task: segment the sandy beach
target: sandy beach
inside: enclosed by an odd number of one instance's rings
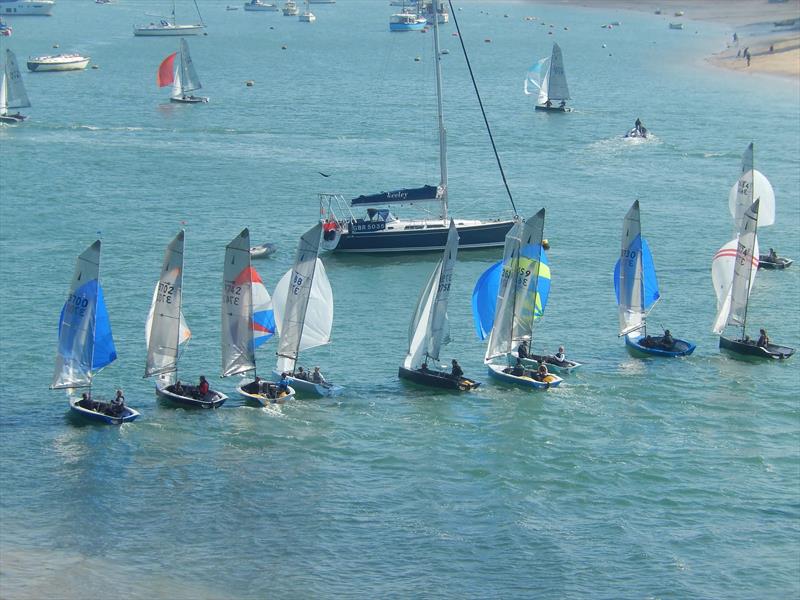
[[[596,9],[603,7],[654,13],[660,9],[660,17],[667,23],[688,23],[692,21],[706,21],[728,24],[737,35],[736,41],[731,37],[727,46],[706,59],[712,64],[720,67],[743,72],[766,73],[800,80],[800,0],[788,0],[784,2],[765,0],[531,0],[532,3],[573,5]],[[744,55],[745,49],[750,53],[750,65]],[[680,11],[684,14],[676,16]]]

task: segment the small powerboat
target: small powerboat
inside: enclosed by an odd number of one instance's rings
[[[265,243],[260,245],[254,246],[250,248],[250,254],[251,258],[264,258],[271,255],[275,253],[277,249],[276,245],[272,243]]]
[[[637,138],[646,139],[649,134],[648,130],[643,126],[634,127],[625,134],[624,138]]]
[[[782,257],[773,254],[759,255],[759,261],[758,268],[774,270],[782,270],[789,267],[793,264],[793,259]]]

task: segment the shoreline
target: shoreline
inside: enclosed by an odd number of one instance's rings
[[[656,15],[656,10],[661,10],[660,16],[667,23],[702,21],[728,25],[737,36],[737,41],[731,39],[724,49],[704,58],[706,62],[716,67],[734,71],[772,75],[800,81],[800,0],[775,1],[767,0],[526,0],[532,4],[542,4],[585,7],[595,9],[620,9]],[[793,25],[783,27],[775,26],[776,22],[786,21],[797,19]],[[744,54],[746,48],[751,58],[749,66]],[[684,13],[677,17],[678,12]]]

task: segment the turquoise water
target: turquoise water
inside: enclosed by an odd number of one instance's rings
[[[296,239],[318,216],[317,192],[363,193],[438,181],[430,34],[389,34],[389,3],[346,0],[313,9],[319,19],[311,26],[280,15],[225,11],[225,2],[200,2],[210,35],[188,40],[210,105],[172,106],[154,82],[157,65],[178,46],[175,40],[133,38],[130,27],[166,9],[170,2],[59,2],[51,19],[13,19],[14,35],[2,41],[19,56],[74,50],[88,53],[99,70],[23,75],[33,104],[25,125],[0,129],[0,265],[6,303],[0,335],[4,388],[0,399],[2,596],[10,598],[285,598],[312,597],[786,598],[800,595],[799,363],[750,365],[721,356],[710,330],[715,310],[709,261],[732,232],[726,199],[747,143],[755,141],[756,165],[772,181],[777,197],[777,224],[761,231],[761,245],[800,258],[800,93],[797,82],[714,70],[701,61],[731,38],[726,27],[701,23],[673,32],[655,15],[498,2],[464,4],[457,14],[519,211],[527,217],[545,205],[553,280],[550,302],[533,348],[552,351],[559,343],[586,366],[556,391],[533,393],[488,383],[468,311],[471,286],[500,250],[461,253],[451,296],[451,355],[485,384],[475,393],[453,397],[398,382],[412,307],[438,257],[324,257],[336,301],[333,343],[303,357],[348,388],[344,396],[262,410],[232,400],[213,414],[158,406],[144,369],[143,324],[165,246],[184,222],[187,234],[184,311],[194,336],[180,363],[183,379],[219,374],[219,307],[224,245],[248,225],[256,242],[273,241],[280,251],[256,266],[271,289],[292,262]],[[96,377],[97,395],[122,387],[142,419],[120,428],[74,425],[62,393],[49,391],[58,316],[78,254],[99,236],[103,239],[103,283],[120,359]],[[611,277],[624,214],[637,197],[660,277],[663,298],[649,320],[699,344],[686,360],[646,361],[629,358],[619,338]],[[451,22],[442,32],[452,212],[460,216],[505,216],[509,210]],[[800,346],[800,268],[759,273],[750,306],[751,332],[764,325],[776,342]],[[549,52],[553,38],[561,44],[576,112],[568,115],[536,115],[521,86],[528,65]],[[656,138],[633,145],[620,139],[638,115]],[[274,341],[260,355],[264,369],[272,367]],[[599,27],[615,19],[624,24],[609,31]],[[189,19],[191,2],[177,4]],[[216,380],[228,392],[235,382]]]

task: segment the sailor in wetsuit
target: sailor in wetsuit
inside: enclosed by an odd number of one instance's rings
[[[452,367],[450,375],[452,379],[459,380],[463,377],[463,371],[456,359],[452,359]]]

